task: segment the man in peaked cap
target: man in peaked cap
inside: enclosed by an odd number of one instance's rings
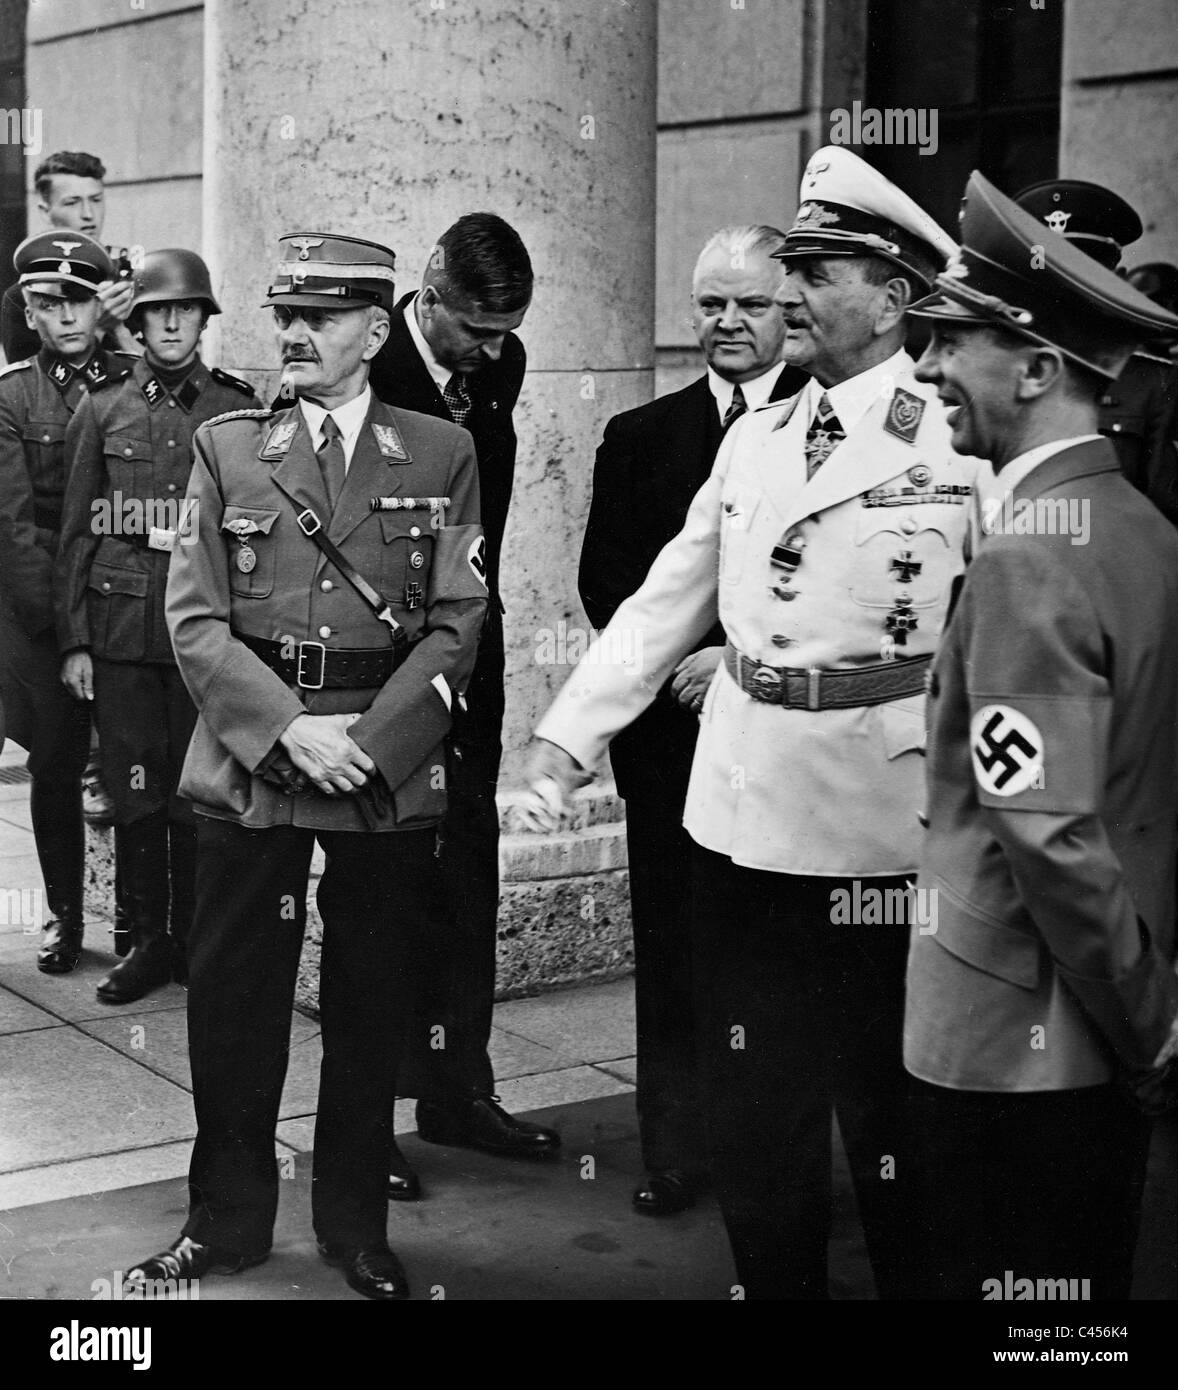
[[[36,356],[8,366],[0,375],[0,527],[6,536],[5,581],[0,588],[0,691],[8,714],[10,735],[28,750],[32,781],[31,814],[49,914],[36,961],[41,972],[60,974],[73,971],[82,955],[84,836],[80,780],[89,748],[89,718],[84,706],[74,701],[61,684],[53,627],[53,568],[59,545],[66,476],[63,446],[67,425],[89,391],[127,374],[134,358],[98,348],[99,287],[114,275],[106,250],[84,233],[53,229],[25,239],[13,256],[28,322],[43,344]]]
[[[624,602],[539,725],[531,767],[532,783],[553,808],[595,766],[610,738],[644,711],[677,664],[719,618],[729,641],[704,701],[685,814],[695,853],[691,934],[693,976],[704,985],[699,1040],[713,1176],[745,1298],[826,1298],[831,1194],[831,1114],[838,1112],[880,1297],[905,1296],[911,1183],[901,1036],[909,900],[904,888],[918,851],[924,680],[961,554],[976,462],[953,454],[941,408],[904,351],[905,310],[944,265],[955,244],[906,195],[849,151],[819,149],[802,175],[799,211],[782,247],[786,361],[812,375],[799,394],[749,411],[730,430],[680,532],[660,553],[640,590]],[[642,651],[641,671],[607,659],[610,651]]]
[[[1174,523],[1178,524],[1178,378],[1178,368],[1167,358],[1134,352],[1115,381],[1108,383],[1099,403],[1098,429],[1113,441],[1122,471],[1130,482],[1153,501]],[[1143,230],[1140,217],[1124,199],[1100,185],[1078,180],[1053,180],[1030,186],[1015,196],[1018,205],[1106,267],[1122,275],[1123,249],[1139,239]]]
[[[174,979],[185,979],[185,944],[192,913],[196,834],[192,810],[175,793],[197,713],[178,673],[164,617],[164,595],[171,550],[194,539],[181,507],[191,468],[193,433],[202,422],[241,407],[259,405],[249,384],[200,362],[199,340],[210,315],[220,313],[203,259],[190,250],[172,248],[148,252],[135,276],[135,303],[128,321],[146,348],[126,377],[91,392],[71,421],[66,440],[68,472],[55,594],[64,683],[79,700],[93,701],[105,782],[114,803],[115,852],[120,898],[128,920],[131,950],[97,986],[97,998],[106,1003],[125,1004]]]
[[[393,300],[394,254],[382,245],[347,237],[312,232],[282,238],[283,259],[268,297],[287,386],[298,399],[289,409],[233,411],[197,429],[188,499],[196,524],[195,541],[174,548],[165,606],[176,659],[200,714],[178,788],[198,814],[196,902],[189,944],[189,1038],[198,1133],[190,1165],[190,1215],[179,1241],[129,1272],[128,1284],[240,1270],[267,1257],[280,1187],[274,1149],[312,852],[318,839],[327,858],[316,896],[324,924],[319,992],[323,1042],[312,1190],[313,1219],[321,1253],[361,1295],[381,1301],[407,1297],[406,1276],[387,1243],[386,1159],[392,1141],[396,1069],[422,961],[441,914],[435,839],[446,806],[443,742],[473,665],[487,595],[474,449],[464,430],[377,402],[368,385],[368,366],[386,337]]]
[[[1063,238],[1043,238],[1042,224],[974,172],[966,189],[962,254],[936,279],[936,294],[913,309],[930,322],[933,337],[916,371],[946,405],[955,447],[991,459],[1005,495],[990,506],[933,666],[929,697],[928,822],[917,888],[938,903],[936,932],[912,935],[905,1034],[926,1178],[927,1295],[963,1299],[1012,1297],[1003,1280],[1082,1279],[1094,1299],[1128,1297],[1149,1127],[1145,1114],[1173,1097],[1178,987],[1172,965],[1178,685],[1178,539],[1162,517],[1121,477],[1112,444],[1097,433],[1099,400],[1140,342],[1178,331],[1178,321]]]

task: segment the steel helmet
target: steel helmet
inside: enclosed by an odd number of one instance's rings
[[[140,267],[134,273],[135,294],[133,309],[146,304],[178,300],[199,300],[205,303],[210,314],[219,314],[221,310],[213,294],[208,269],[201,257],[192,251],[177,247],[147,252]]]

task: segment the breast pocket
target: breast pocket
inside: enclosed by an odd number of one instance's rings
[[[961,553],[967,509],[964,505],[929,503],[892,508],[863,506],[856,524],[855,539],[856,550],[850,591],[854,602],[867,607],[891,609],[903,594],[908,601],[905,605],[915,609],[927,608],[944,601]]]
[[[153,466],[150,441],[130,434],[110,434],[104,441],[105,464],[111,490],[121,493],[124,497],[146,499],[154,496]]]
[[[720,583],[735,584],[740,580],[747,564],[752,524],[762,500],[762,493],[746,487],[736,487],[724,496],[721,506],[720,547]]]
[[[220,524],[228,545],[229,580],[231,592],[237,597],[259,599],[268,597],[272,593],[275,579],[279,536],[273,533],[280,514],[277,509],[255,508],[227,504]]]
[[[423,512],[398,511],[379,513],[382,539],[379,582],[383,597],[393,607],[417,608],[422,605],[427,591],[436,533],[430,523],[430,514]]]
[[[60,498],[64,491],[64,477],[62,467],[62,454],[66,425],[57,421],[37,421],[31,420],[26,423],[22,432],[26,457],[35,461],[33,468],[33,485],[38,498],[53,497]]]

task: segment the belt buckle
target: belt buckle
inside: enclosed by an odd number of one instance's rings
[[[298,686],[305,689],[314,690],[322,689],[324,684],[325,670],[326,646],[321,642],[310,640],[299,642],[296,678]],[[317,680],[310,679],[305,676],[304,671],[307,655],[310,650],[317,652],[318,660]]]
[[[177,531],[152,526],[149,531],[147,540],[148,548],[156,550],[169,552],[173,550]]]
[[[312,537],[322,529],[322,523],[312,508],[308,507],[297,515],[296,522],[306,537]]]
[[[754,699],[769,703],[779,703],[781,696],[781,673],[774,667],[767,665],[759,665],[749,678],[749,693]]]

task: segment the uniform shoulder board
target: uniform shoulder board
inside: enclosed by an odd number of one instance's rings
[[[7,364],[0,369],[0,378],[15,372],[28,369],[32,367],[35,359],[27,359]]]
[[[219,383],[234,389],[252,398],[255,394],[252,386],[247,382],[228,373],[217,367],[212,367],[211,376]]]
[[[243,409],[223,413],[203,423],[207,426],[215,425],[232,420],[250,418],[261,420],[269,419],[273,413],[268,409]]]
[[[114,357],[125,359],[132,365],[138,360],[141,354],[121,349],[114,349],[109,354]]]

